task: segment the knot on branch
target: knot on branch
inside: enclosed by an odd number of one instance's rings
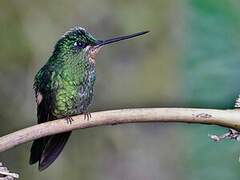
[[[15,173],[10,173],[8,169],[6,168],[8,167],[4,167],[2,163],[0,161],[0,180],[14,180],[15,178],[19,178],[19,175]]]

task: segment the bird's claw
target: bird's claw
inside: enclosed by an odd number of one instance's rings
[[[88,120],[87,121],[91,118],[91,113],[89,112],[85,112],[83,113],[84,115],[84,120]]]
[[[65,119],[68,125],[69,123],[69,125],[72,124],[73,120],[74,121],[72,117],[66,117],[66,119]]]

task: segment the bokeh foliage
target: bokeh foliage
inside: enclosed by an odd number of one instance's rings
[[[117,44],[104,48],[97,58],[97,81],[94,101],[91,107],[91,111],[133,107],[191,107],[232,108],[236,97],[240,91],[240,85],[237,80],[240,75],[240,32],[240,2],[236,0],[170,0],[132,1],[126,0],[118,1],[104,0],[100,1],[76,0],[31,1],[27,0],[2,0],[0,4],[0,82],[1,86],[0,115],[1,122],[0,135],[5,134],[36,123],[36,110],[32,87],[33,78],[38,69],[44,64],[50,55],[55,42],[68,28],[78,25],[86,28],[97,37],[101,39],[150,29],[151,33],[143,37]],[[225,180],[234,180],[240,178],[240,164],[237,159],[240,154],[240,144],[235,142],[214,143],[208,139],[207,133],[223,133],[225,129],[218,127],[210,127],[199,125],[184,125],[147,124],[143,125],[125,125],[110,127],[104,127],[75,131],[60,158],[46,171],[39,173],[36,168],[28,165],[30,142],[0,154],[0,160],[7,164],[9,168],[21,174],[22,179],[124,179],[139,180],[143,179],[184,180],[212,179]]]

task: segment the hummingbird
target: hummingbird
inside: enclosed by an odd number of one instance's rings
[[[74,27],[65,33],[56,43],[52,54],[45,65],[39,70],[35,76],[33,88],[34,88],[37,107],[37,115],[38,123],[43,123],[61,118],[65,118],[69,124],[72,121],[71,116],[79,114],[84,114],[89,118],[90,113],[88,112],[88,108],[92,100],[93,96],[94,85],[96,77],[96,56],[102,47],[108,44],[128,39],[148,33],[149,31],[140,32],[125,36],[120,36],[104,40],[95,39],[92,35],[83,28],[79,27]],[[41,138],[34,141],[31,148],[29,164],[34,164],[38,162],[38,169],[41,171],[49,167],[57,158],[63,149],[72,132],[66,132]]]

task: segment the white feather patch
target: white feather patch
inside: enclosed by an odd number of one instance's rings
[[[41,102],[43,98],[42,94],[38,91],[36,94],[36,102],[38,106]]]
[[[235,108],[240,108],[240,95],[239,95],[235,103]]]

